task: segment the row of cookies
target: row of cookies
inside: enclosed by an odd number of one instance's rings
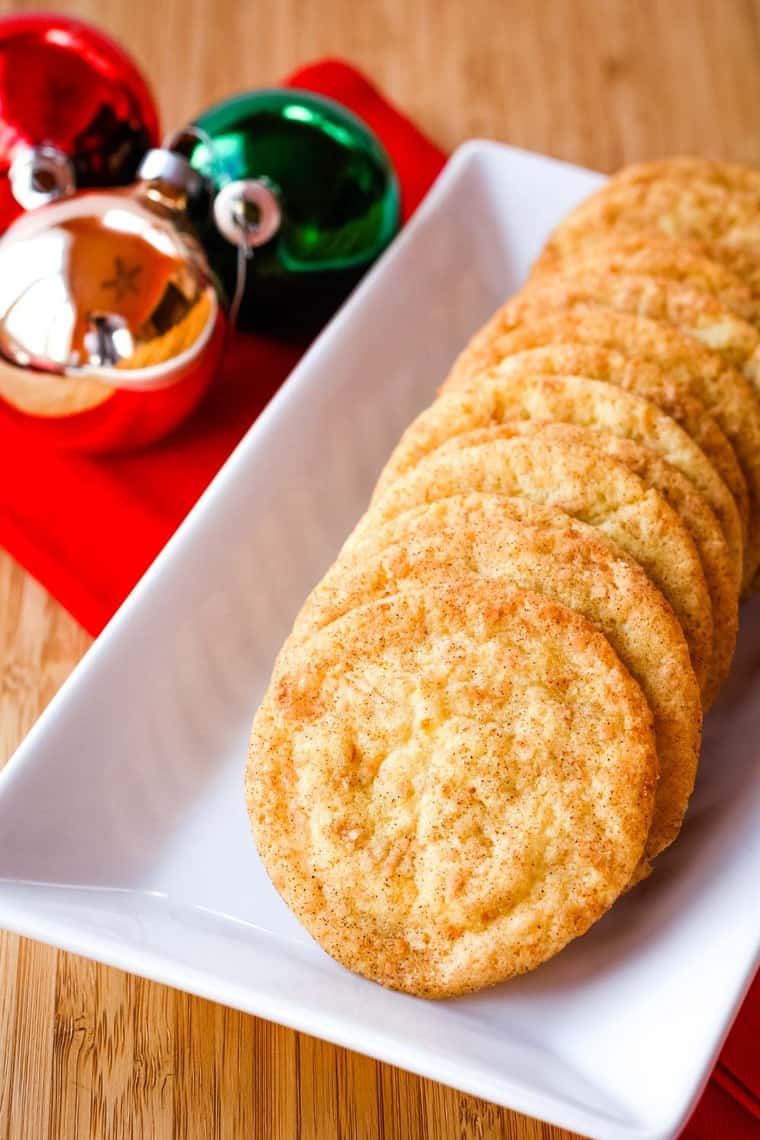
[[[435,402],[409,427],[383,471],[369,510],[299,615],[254,724],[247,775],[248,806],[258,849],[277,888],[318,941],[340,962],[386,985],[429,996],[457,993],[501,980],[539,964],[595,921],[677,835],[694,785],[703,711],[715,697],[732,661],[740,590],[750,588],[760,562],[760,406],[755,395],[754,290],[750,267],[753,173],[688,159],[626,170],[566,220],[549,242],[526,288],[497,313],[459,358]]]

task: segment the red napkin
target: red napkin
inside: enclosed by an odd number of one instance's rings
[[[304,347],[239,334],[228,347],[221,375],[197,414],[167,441],[134,455],[94,460],[60,453],[30,440],[23,427],[4,422],[0,431],[0,543],[94,635],[99,632],[155,557],[301,355]],[[287,83],[332,97],[358,114],[382,138],[400,177],[404,219],[414,210],[445,162],[445,156],[354,69],[338,61],[324,61],[295,72]],[[755,982],[706,1091],[684,1134],[690,1140],[748,1140],[760,1136],[760,983]]]
[[[725,1044],[707,1087],[690,1120],[681,1134],[684,1140],[757,1140],[760,1135],[760,975],[758,973]]]
[[[239,335],[229,344],[222,371],[200,409],[179,431],[160,444],[131,455],[98,459],[59,453],[31,439],[22,424],[1,423],[0,432],[0,541],[93,635],[99,632],[133,587],[303,353],[305,347],[265,338]],[[341,62],[325,61],[295,72],[287,83],[329,96],[356,112],[382,138],[400,178],[404,220],[414,210],[445,162],[445,155],[353,69]]]

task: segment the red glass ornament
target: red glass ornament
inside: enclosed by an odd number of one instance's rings
[[[144,152],[159,141],[158,115],[149,88],[132,59],[113,40],[89,24],[58,14],[38,13],[0,18],[0,232],[25,208],[41,204],[71,190],[124,185],[132,181]]]

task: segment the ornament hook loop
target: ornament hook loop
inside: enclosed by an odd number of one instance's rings
[[[36,147],[23,146],[10,163],[9,178],[13,195],[20,206],[27,211],[74,194],[77,187],[73,163],[63,152],[51,145],[44,144]]]
[[[282,211],[277,194],[271,183],[262,178],[234,180],[225,185],[216,196],[213,207],[214,220],[221,234],[232,243],[250,250],[262,245],[271,240],[279,230],[282,220]]]

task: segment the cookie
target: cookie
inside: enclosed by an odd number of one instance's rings
[[[607,382],[631,392],[653,403],[678,423],[703,451],[728,488],[737,506],[742,525],[742,533],[746,537],[749,508],[747,485],[732,445],[704,404],[690,393],[684,385],[674,382],[666,371],[654,363],[627,356],[618,351],[591,345],[554,343],[520,352],[503,359],[498,366],[498,373],[511,376],[532,374],[575,375]],[[443,393],[457,387],[470,387],[477,384],[480,376],[466,374],[449,378],[442,387]]]
[[[690,651],[692,665],[701,689],[705,686],[712,654],[712,622],[710,598],[698,552],[680,517],[659,494],[621,464],[595,449],[535,435],[531,437],[500,439],[469,448],[442,446],[389,486],[385,494],[373,504],[343,548],[345,552],[371,529],[410,508],[454,495],[475,492],[515,496],[557,507],[579,520],[590,523],[617,542],[626,553],[639,562],[672,607],[684,631]]]
[[[610,178],[608,185],[619,184],[643,184],[664,180],[683,180],[720,186],[731,191],[749,191],[760,195],[760,171],[747,165],[692,155],[683,155],[627,165]]]
[[[715,699],[730,669],[736,643],[738,620],[738,579],[726,542],[714,514],[689,479],[673,466],[645,447],[628,439],[567,424],[545,424],[517,421],[474,431],[453,438],[447,446],[466,448],[516,435],[539,435],[544,439],[563,440],[572,445],[595,448],[624,465],[650,487],[654,488],[677,513],[695,545],[703,570],[711,604],[713,639],[710,661],[702,691],[703,706],[707,710]]]
[[[574,343],[610,348],[639,359],[655,363],[667,373],[673,383],[683,386],[706,406],[733,445],[747,483],[750,507],[747,538],[744,553],[744,587],[748,587],[760,564],[760,407],[749,382],[737,371],[727,367],[718,354],[701,346],[698,342],[663,323],[610,310],[588,309],[545,311],[539,306],[516,317],[507,304],[500,309],[474,338],[455,363],[447,384],[457,385],[466,377],[474,377],[515,353],[555,343]]]
[[[595,923],[625,888],[642,857],[653,811],[657,766],[652,718],[644,695],[605,639],[589,622],[551,600],[495,581],[464,582],[402,593],[355,609],[304,643],[287,647],[254,722],[246,775],[247,802],[256,846],[276,889],[315,939],[342,964],[384,985],[420,996],[443,998],[493,984],[538,966]]]
[[[591,271],[618,274],[644,275],[667,279],[694,286],[712,295],[730,311],[756,327],[760,326],[760,300],[741,278],[724,264],[705,255],[698,244],[672,238],[658,230],[643,230],[618,234],[614,231],[600,233],[597,240],[589,239],[574,256],[567,258],[563,264],[563,272]],[[539,260],[531,275],[531,283],[547,279],[546,265]]]
[[[760,194],[754,189],[726,185],[709,178],[662,177],[647,181],[613,180],[580,204],[555,230],[540,257],[541,271],[560,273],[566,263],[575,258],[588,240],[597,241],[602,233],[617,234],[653,229],[662,231],[672,238],[681,238],[699,243],[706,255],[722,263],[743,280],[753,293],[760,295]]]
[[[444,393],[411,424],[391,456],[379,479],[375,495],[380,496],[389,485],[432,451],[453,436],[512,419],[566,422],[631,439],[655,451],[685,474],[703,495],[714,511],[723,530],[737,574],[741,572],[743,553],[742,524],[736,505],[728,489],[703,452],[677,423],[646,399],[604,382],[575,376],[553,376],[505,374],[496,369],[480,376],[472,386]]]
[[[449,498],[408,511],[372,531],[350,556],[335,563],[307,601],[295,625],[294,638],[309,636],[364,603],[410,588],[474,576],[506,582],[545,595],[577,612],[604,633],[623,664],[641,687],[653,712],[659,772],[654,814],[645,852],[647,860],[657,855],[677,836],[693,786],[699,752],[701,717],[700,695],[681,627],[661,595],[638,564],[590,526],[574,520],[561,511],[524,500],[477,494]]]
[[[760,396],[760,333],[756,327],[733,313],[712,294],[695,286],[671,280],[641,275],[570,269],[565,272],[529,285],[508,304],[513,321],[523,311],[535,312],[537,308],[569,308],[586,306],[608,308],[671,324],[722,355],[727,363],[744,373]]]

